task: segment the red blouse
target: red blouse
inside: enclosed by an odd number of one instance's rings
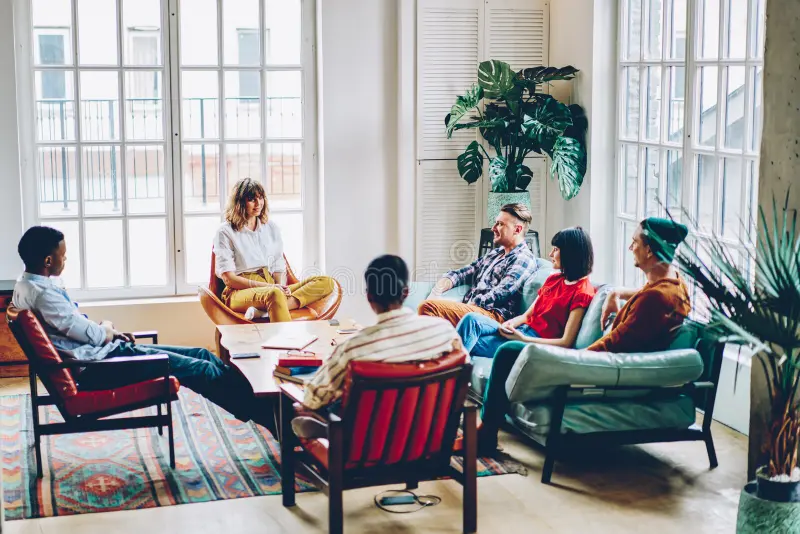
[[[547,278],[538,293],[538,297],[527,318],[527,325],[531,328],[542,338],[554,339],[563,336],[570,311],[581,308],[588,308],[596,292],[587,276],[574,283],[568,284],[563,274],[555,273]]]

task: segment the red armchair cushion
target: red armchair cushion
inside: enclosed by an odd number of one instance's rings
[[[163,398],[165,391],[164,377],[133,384],[110,390],[82,391],[64,401],[64,406],[67,413],[72,416],[87,415],[99,412],[118,411],[123,408],[150,401],[155,404],[159,398]],[[179,381],[174,377],[170,377],[170,396],[175,399],[180,388]]]
[[[30,350],[25,350],[26,356],[33,366],[48,364],[61,363],[62,359],[58,353],[35,315],[30,310],[23,310],[9,309],[9,314],[12,320],[16,321],[19,328],[30,346]],[[77,386],[70,371],[65,368],[42,373],[46,384],[56,390],[52,391],[48,390],[51,395],[65,399],[75,396],[78,391]]]

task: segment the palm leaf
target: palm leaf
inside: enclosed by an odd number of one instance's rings
[[[471,184],[475,182],[481,177],[483,170],[483,156],[481,152],[481,146],[477,141],[473,141],[462,154],[457,157],[457,165],[460,175],[467,183]]]
[[[447,137],[450,138],[457,125],[460,120],[478,105],[483,96],[483,89],[479,86],[473,85],[465,95],[457,97],[456,102],[452,107],[450,113],[446,116],[445,121]]]
[[[570,200],[578,194],[586,172],[587,156],[584,146],[576,139],[562,136],[557,139],[550,155],[552,159],[551,174],[553,178],[557,178],[563,200]]]
[[[535,143],[547,151],[551,150],[557,140],[565,131],[568,127],[572,126],[572,117],[568,106],[550,97],[539,100],[532,108],[526,108],[526,112],[522,126],[523,133]]]
[[[506,94],[514,88],[514,74],[509,64],[498,60],[488,60],[480,63],[478,70],[478,83],[483,90],[485,98],[495,99],[504,98]]]

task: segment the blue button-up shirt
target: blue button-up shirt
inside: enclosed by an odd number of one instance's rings
[[[538,267],[535,257],[524,241],[506,254],[504,248],[500,247],[492,250],[471,264],[459,270],[447,272],[444,276],[452,281],[454,287],[468,283],[471,287],[462,302],[477,306],[486,310],[498,312],[506,321],[518,314],[521,301],[521,290],[526,280],[535,273]]]
[[[79,360],[99,360],[104,358],[119,345],[120,341],[106,342],[106,332],[103,327],[82,315],[65,290],[58,286],[52,278],[24,272],[16,282],[12,299],[14,306],[20,309],[32,311],[38,318],[56,349]]]

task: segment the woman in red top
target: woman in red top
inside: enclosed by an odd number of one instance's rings
[[[551,241],[553,248],[549,256],[558,272],[548,277],[540,289],[536,300],[525,313],[500,324],[492,319],[477,313],[467,314],[459,323],[457,327],[465,348],[471,355],[492,358],[500,345],[511,340],[567,347],[573,346],[584,315],[595,293],[595,289],[588,280],[593,264],[593,250],[590,237],[580,226],[559,231]]]

